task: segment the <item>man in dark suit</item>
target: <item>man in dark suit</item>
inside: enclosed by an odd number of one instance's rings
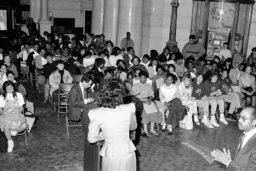
[[[238,124],[240,130],[244,131],[243,132],[242,136],[240,138],[239,144],[237,149],[236,154],[233,160],[231,158],[230,151],[223,148],[223,152],[218,150],[214,150],[211,154],[214,159],[215,160],[225,165],[226,165],[228,171],[255,171],[256,169],[256,108],[252,107],[246,107],[241,111]]]
[[[91,144],[87,141],[88,127],[90,121],[88,115],[89,110],[98,107],[97,102],[99,98],[98,94],[92,90],[94,77],[92,72],[87,72],[87,73],[83,75],[80,82],[73,87],[72,88],[69,94],[69,111],[68,116],[69,120],[76,121],[82,120],[82,122],[85,140],[84,143],[84,171],[98,171],[99,167],[99,147],[95,144]]]
[[[93,76],[91,73],[86,73],[88,74],[83,75],[80,82],[73,87],[72,88],[70,91],[69,96],[69,107],[68,118],[73,121],[77,121],[81,119],[81,112],[82,112],[84,107],[91,103],[95,101],[94,100],[93,98],[89,96],[89,92],[88,91],[92,84]]]

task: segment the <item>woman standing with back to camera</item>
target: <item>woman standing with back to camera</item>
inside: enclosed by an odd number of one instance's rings
[[[111,80],[106,86],[101,87],[101,107],[99,108],[90,110],[88,114],[90,119],[89,129],[88,136],[88,140],[90,143],[94,143],[98,141],[105,141],[100,153],[102,157],[102,171],[136,171],[136,162],[135,151],[136,149],[131,140],[129,134],[130,130],[136,129],[136,125],[135,106],[133,103],[128,104],[124,104],[123,99],[125,95],[125,86],[118,80]]]

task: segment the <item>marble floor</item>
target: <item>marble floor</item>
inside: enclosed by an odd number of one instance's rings
[[[70,138],[68,139],[66,135],[65,120],[65,116],[61,115],[60,123],[57,122],[57,114],[53,110],[49,104],[42,104],[42,96],[35,93],[33,89],[29,89],[29,99],[33,99],[35,103],[35,111],[39,119],[36,125],[28,135],[28,146],[26,146],[24,136],[18,136],[14,137],[15,146],[13,153],[0,153],[0,171],[49,171],[53,170],[72,171],[81,171],[83,167],[83,133],[81,128],[71,128],[70,133]],[[225,147],[230,149],[233,156],[237,145],[238,137],[241,133],[237,127],[237,123],[231,122],[226,126],[222,124],[220,128],[208,129],[200,126],[189,131],[180,129],[176,129],[173,135],[168,135],[167,133],[161,132],[159,136],[151,137],[146,138],[142,136],[138,149],[139,171],[203,171],[214,168],[220,164],[213,162],[209,154],[212,150],[217,148],[221,149]],[[221,168],[216,169],[221,171]]]

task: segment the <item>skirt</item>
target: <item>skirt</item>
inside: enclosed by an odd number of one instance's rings
[[[136,171],[136,159],[135,152],[122,156],[110,157],[103,157],[102,160],[102,171]]]

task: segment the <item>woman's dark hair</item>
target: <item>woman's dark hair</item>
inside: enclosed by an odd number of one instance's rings
[[[169,72],[169,68],[172,67],[174,70],[175,73],[176,69],[176,68],[174,64],[170,64],[169,66],[168,64],[168,70]]]
[[[176,82],[178,79],[175,75],[171,73],[167,73],[166,78],[167,80],[168,77],[172,77],[173,83],[177,83]]]
[[[3,92],[4,100],[6,98],[7,94],[6,88],[11,85],[12,86],[14,91],[13,92],[13,97],[16,98],[17,96],[16,91],[17,93],[17,89],[15,85],[12,81],[9,80],[7,81],[3,84]]]
[[[153,61],[157,61],[157,65],[158,63],[158,62],[157,58],[151,58],[150,63],[148,66],[153,66]]]
[[[219,56],[215,55],[214,58],[215,63],[216,62],[215,60],[216,58],[219,62],[220,64],[221,61]]]
[[[164,67],[165,66],[159,65],[157,65],[156,70],[157,72],[160,68],[164,73],[166,71]]]
[[[125,85],[120,81],[122,80],[116,79],[111,79],[110,81],[102,86],[100,90],[100,96],[101,100],[99,104],[102,107],[112,108],[116,108],[118,106],[122,104],[124,104],[123,98],[126,96],[126,89]]]
[[[151,49],[150,54],[151,59],[155,59],[154,58],[156,59],[158,56],[159,55],[157,51],[156,50],[152,50]]]
[[[139,77],[144,76],[148,78],[149,76],[147,72],[146,71],[142,71],[139,73]]]
[[[84,80],[87,84],[90,80],[91,81],[93,82],[95,77],[94,78],[94,73],[90,72],[88,72],[84,74],[81,79],[81,82],[84,82]]]
[[[225,66],[227,62],[231,63],[229,64],[232,65],[232,58],[227,58],[224,63],[225,63]]]
[[[183,55],[179,52],[177,52],[176,55],[175,62],[176,62],[181,59],[183,59]]]
[[[148,58],[146,59],[150,60],[150,56],[148,54],[144,54],[143,57],[144,58]]]
[[[120,51],[122,50],[118,47],[114,47],[112,50],[111,56],[112,55],[117,56],[118,54],[118,49]]]
[[[118,59],[116,63],[117,68],[118,67],[121,67],[119,66],[121,62],[122,64],[123,62],[123,64],[125,68],[122,68],[126,70],[127,69],[126,66],[125,61],[121,59]]]
[[[135,56],[134,56],[131,61],[133,64],[134,59],[136,59],[140,62],[138,63],[141,63],[141,59],[139,57]]]
[[[187,69],[189,66],[189,64],[192,64],[194,68],[195,64],[194,65],[195,62],[194,61],[187,58],[185,61],[184,65]]]
[[[6,68],[7,71],[8,66],[6,64],[2,64],[1,63],[0,68],[3,66],[7,67]]]
[[[95,61],[94,65],[98,67],[103,64],[105,64],[105,60],[102,58],[96,58]]]

